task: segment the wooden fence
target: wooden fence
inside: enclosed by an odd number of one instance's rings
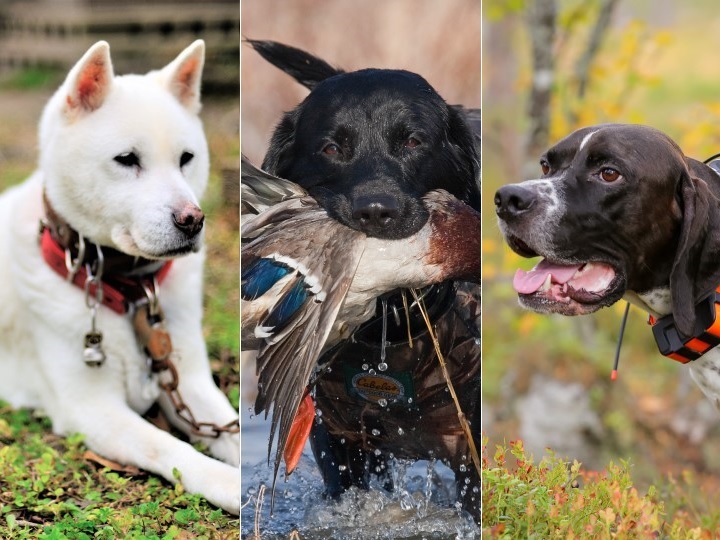
[[[0,72],[32,66],[60,67],[64,70],[75,62],[92,43],[103,38],[110,43],[114,64],[118,73],[143,72],[159,67],[195,39],[204,38],[207,46],[206,66],[203,79],[205,92],[236,92],[239,87],[239,21],[240,11],[239,0],[157,0],[151,1],[129,0],[0,0]]]

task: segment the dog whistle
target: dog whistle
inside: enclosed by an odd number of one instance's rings
[[[102,333],[96,331],[94,332],[91,331],[85,335],[83,355],[83,360],[88,366],[95,367],[99,367],[104,363],[106,356],[102,348]]]

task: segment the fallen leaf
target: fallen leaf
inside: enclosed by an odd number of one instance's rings
[[[86,461],[94,462],[108,468],[113,471],[120,472],[133,476],[144,476],[148,474],[146,472],[132,465],[123,465],[114,461],[104,458],[94,452],[88,450],[84,452],[83,457]]]

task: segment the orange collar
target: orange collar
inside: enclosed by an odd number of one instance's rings
[[[683,364],[696,360],[706,353],[720,344],[720,292],[720,286],[715,291],[695,306],[696,312],[696,318],[699,322],[698,327],[703,329],[695,334],[685,339],[681,338],[675,326],[672,314],[666,316],[659,319],[649,315],[649,322],[652,326],[653,334],[661,354]]]

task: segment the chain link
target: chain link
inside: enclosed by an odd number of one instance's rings
[[[160,389],[165,392],[175,410],[177,417],[191,427],[191,434],[211,438],[217,438],[223,433],[239,433],[239,419],[233,420],[224,425],[220,425],[210,422],[198,422],[179,390],[179,375],[176,367],[171,358],[177,354],[173,352],[170,337],[164,328],[163,314],[157,302],[157,283],[154,283],[152,289],[143,283],[148,302],[135,305],[136,312],[133,318],[133,323],[138,341],[148,355],[150,363],[150,370],[154,373],[168,372],[170,378],[169,382],[159,382]],[[153,332],[156,338],[163,336],[165,340],[153,339]],[[162,342],[164,346],[155,346]]]
[[[217,438],[223,433],[227,433],[234,434],[240,432],[239,420],[233,420],[224,425],[219,425],[209,422],[198,422],[190,409],[183,399],[178,387],[179,385],[179,378],[177,370],[173,362],[168,358],[158,363],[161,364],[156,368],[153,361],[153,371],[168,371],[172,379],[167,383],[160,383],[160,387],[166,394],[172,403],[179,418],[189,425],[193,434],[205,437]]]

